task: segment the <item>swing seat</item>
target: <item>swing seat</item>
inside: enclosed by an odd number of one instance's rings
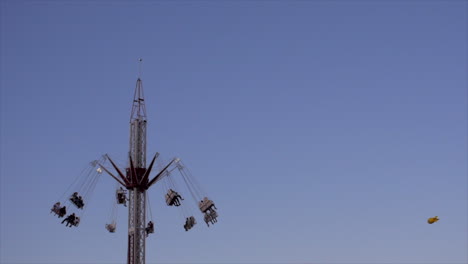
[[[76,206],[78,207],[76,208],[82,209],[84,207],[84,203],[82,199],[79,199],[81,198],[74,195],[72,195],[69,200]]]
[[[110,233],[115,233],[116,227],[116,223],[112,223],[110,224],[106,224],[105,227]]]
[[[184,225],[184,229],[187,231],[191,229],[196,224],[196,220],[195,220],[194,216],[190,216],[186,221],[186,223]]]
[[[214,202],[206,197],[205,196],[203,200],[199,202],[199,208],[201,212],[205,213],[213,207],[215,207]]]
[[[169,189],[167,194],[165,196],[166,204],[169,206],[173,206],[174,204],[174,200],[179,196],[180,198],[180,195],[176,192],[171,189]]]

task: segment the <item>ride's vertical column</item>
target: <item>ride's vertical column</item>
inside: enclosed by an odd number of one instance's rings
[[[134,192],[133,190],[129,190],[129,206],[128,211],[129,209],[128,220],[128,243],[127,264],[131,264],[135,263],[134,258],[135,247],[134,246],[134,207],[135,209],[134,202]]]
[[[146,222],[145,207],[146,209],[145,189],[141,188],[139,184],[135,183],[135,187],[129,190],[129,195],[130,199],[129,204],[129,220],[128,224],[129,230],[129,239],[128,264],[145,264],[145,245],[146,231],[145,233]],[[131,147],[130,156],[135,162],[135,170],[136,174],[133,180],[140,181],[146,169],[145,151],[146,139],[146,120],[135,119],[131,125]],[[132,173],[129,169],[127,175],[131,176]]]
[[[134,178],[130,177],[133,172],[127,173],[127,176],[132,183],[133,187],[129,191],[129,195],[130,199],[129,203],[128,232],[128,264],[145,264],[145,244],[146,234],[145,230],[146,220],[145,212],[146,204],[145,196],[146,189],[142,187],[140,181],[146,169],[146,112],[144,100],[142,83],[140,78],[138,78],[135,90],[130,125],[130,156],[134,163],[136,174]]]
[[[134,238],[135,244],[135,259],[136,259],[135,263],[141,264],[145,264],[145,251],[146,229],[145,231],[146,223],[145,210],[146,204],[145,195],[145,191],[142,192],[136,189],[135,194],[136,202],[137,206],[135,208],[135,234]]]

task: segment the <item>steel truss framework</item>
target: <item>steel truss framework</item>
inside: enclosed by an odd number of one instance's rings
[[[177,160],[173,158],[159,173],[150,180],[149,177],[155,161],[160,154],[156,153],[147,169],[146,164],[146,128],[147,124],[145,103],[144,99],[142,81],[138,78],[136,85],[130,122],[129,165],[124,174],[108,156],[107,157],[117,173],[117,176],[100,164],[101,168],[104,170],[113,178],[128,190],[129,199],[128,214],[128,241],[127,264],[145,264],[146,217],[145,213],[146,203],[146,191],[154,184],[166,175],[165,171]]]

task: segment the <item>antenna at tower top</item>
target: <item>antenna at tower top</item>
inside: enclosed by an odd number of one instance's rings
[[[141,78],[142,67],[142,63],[143,59],[141,58],[139,58],[139,65],[138,78]]]
[[[141,78],[141,74],[142,58],[139,58],[139,71],[138,78],[137,80],[135,89],[133,102],[131,115],[130,122],[134,121],[132,120],[137,120],[146,121],[146,109],[144,99],[143,87]]]

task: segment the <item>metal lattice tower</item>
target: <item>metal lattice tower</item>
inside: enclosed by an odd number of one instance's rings
[[[141,190],[137,187],[129,189],[129,203],[128,226],[128,264],[145,264],[145,241],[146,235],[145,231],[146,219],[145,211],[146,205],[146,189]],[[140,78],[137,79],[130,122],[130,131],[129,156],[134,162],[137,178],[141,179],[146,170],[146,127],[147,123],[146,116],[146,110],[143,91],[142,82]],[[127,179],[131,180],[130,168],[127,168]]]
[[[160,153],[156,153],[148,167],[146,167],[146,129],[147,125],[146,112],[142,82],[139,76],[136,83],[130,120],[129,162],[124,174],[107,155],[107,158],[117,172],[118,176],[113,175],[110,171],[100,164],[100,167],[124,187],[128,190],[129,202],[128,211],[128,241],[127,264],[145,264],[146,217],[146,192],[151,186],[164,177],[167,173],[167,169],[173,164],[178,162],[177,157],[172,160],[153,178],[149,181],[149,177],[155,161]]]

